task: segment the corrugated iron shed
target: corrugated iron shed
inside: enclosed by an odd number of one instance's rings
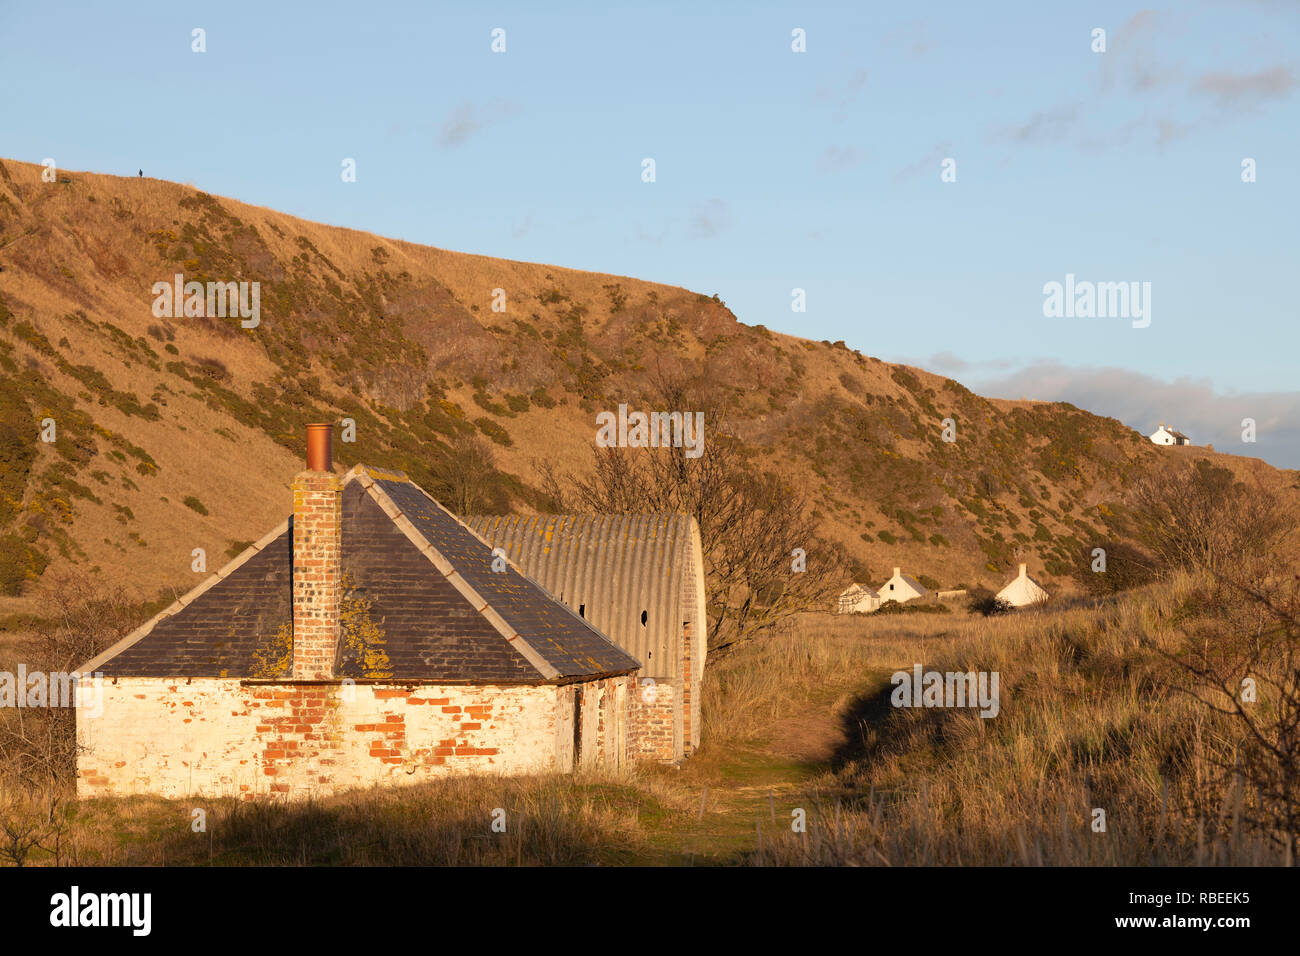
[[[642,515],[602,515],[470,516],[462,519],[492,546],[502,548],[509,560],[643,664],[642,675],[658,678],[682,677],[681,637],[683,624],[689,621],[693,637],[692,664],[696,679],[702,675],[707,635],[701,546],[698,526],[692,517],[680,514],[650,514]]]

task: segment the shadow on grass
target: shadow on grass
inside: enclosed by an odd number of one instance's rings
[[[890,699],[894,688],[887,682],[878,689],[855,696],[840,713],[841,740],[832,753],[828,769],[837,773],[853,764],[869,760],[875,748],[873,742],[888,732],[888,728],[895,711]]]
[[[323,799],[292,802],[126,798],[84,801],[66,822],[79,847],[73,863],[84,865],[353,865],[418,866],[533,865],[558,866],[612,864],[634,860],[643,847],[637,823],[642,812],[652,817],[664,811],[652,797],[625,783],[581,782],[543,778],[505,779],[478,778],[399,788],[359,791]],[[205,810],[205,830],[195,833],[190,824],[194,808]]]

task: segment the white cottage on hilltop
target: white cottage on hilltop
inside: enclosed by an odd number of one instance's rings
[[[996,597],[1016,607],[1023,607],[1046,601],[1049,593],[1037,582],[1028,576],[1026,563],[1020,563],[1018,576],[997,593]]]
[[[1158,430],[1149,436],[1150,440],[1155,444],[1164,446],[1179,445],[1192,445],[1189,437],[1182,433],[1175,430],[1161,422]]]
[[[879,590],[879,598],[881,604],[891,600],[901,603],[917,598],[922,598],[928,595],[929,591],[913,577],[903,574],[900,567],[893,567],[893,576],[883,584]]]

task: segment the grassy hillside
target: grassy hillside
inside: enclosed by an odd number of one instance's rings
[[[205,548],[209,572],[284,517],[307,421],[355,419],[356,442],[336,446],[339,460],[402,468],[435,494],[443,494],[457,471],[454,443],[471,434],[490,443],[494,462],[474,501],[475,510],[546,508],[538,462],[588,468],[598,410],[653,406],[656,383],[668,378],[697,382],[701,400],[726,409],[726,427],[745,448],[752,468],[771,470],[811,489],[824,535],[847,549],[857,575],[877,582],[901,564],[931,585],[1001,585],[1023,554],[1055,589],[1081,544],[1128,534],[1124,492],[1139,476],[1205,456],[1294,496],[1295,474],[1201,449],[1158,449],[1118,422],[1062,404],[987,401],[949,379],[862,355],[840,343],[818,343],[744,325],[715,297],[629,278],[460,254],[312,223],[168,182],[73,172],[43,183],[40,166],[4,160],[0,176],[0,616],[39,609],[41,591],[63,566],[95,569],[151,598],[195,585],[192,549]],[[261,323],[245,330],[236,318],[155,318],[151,287],[179,273],[196,281],[258,281],[261,289]],[[57,442],[37,440],[44,419],[56,423]],[[941,440],[946,418],[956,421],[957,442]],[[505,312],[493,311],[494,290],[504,290]]]

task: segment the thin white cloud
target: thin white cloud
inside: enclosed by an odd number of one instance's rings
[[[1195,75],[1169,55],[1180,48],[1177,38],[1185,31],[1188,15],[1185,11],[1160,11],[1143,9],[1109,32],[1107,52],[1092,56],[1097,63],[1097,88],[1095,94],[1060,105],[1040,108],[1022,123],[990,128],[991,137],[1018,146],[1072,142],[1084,151],[1130,146],[1136,141],[1164,147],[1197,132],[1221,127],[1251,107],[1287,98],[1300,84],[1293,67],[1283,64],[1241,72],[1225,67]],[[1143,114],[1119,124],[1114,123],[1115,109],[1134,104],[1143,105]]]
[[[880,34],[880,45],[881,50],[891,51],[903,50],[912,58],[920,58],[930,51],[934,45],[930,35],[930,22],[924,17],[905,23],[897,29]]]
[[[1213,97],[1219,106],[1225,108],[1262,102],[1266,100],[1286,97],[1297,86],[1297,78],[1291,69],[1282,65],[1247,74],[1236,74],[1229,72],[1214,72],[1203,74],[1192,87],[1195,92]]]
[[[823,151],[817,162],[818,169],[824,172],[831,172],[845,170],[859,165],[865,157],[856,147],[848,146],[844,147],[832,145]]]
[[[730,223],[730,212],[727,203],[720,199],[714,198],[698,205],[688,227],[689,238],[704,239],[714,238],[724,231]]]
[[[1109,89],[1124,80],[1132,92],[1151,93],[1178,81],[1181,71],[1175,66],[1167,66],[1159,60],[1159,52],[1181,28],[1183,21],[1181,17],[1169,12],[1147,9],[1139,11],[1110,33],[1107,52],[1097,55],[1100,67],[1100,81],[1102,89]]]
[[[931,174],[938,178],[940,174],[940,164],[943,159],[952,156],[952,147],[950,143],[945,142],[938,144],[925,155],[913,163],[898,170],[894,177],[895,181],[901,181],[922,174]]]
[[[974,375],[982,373],[1001,372],[1014,368],[1017,364],[1007,359],[981,359],[969,360],[945,350],[933,354],[926,358],[902,356],[879,356],[884,360],[928,370],[936,374],[955,375]]]
[[[866,85],[868,74],[867,69],[859,68],[853,72],[844,83],[834,86],[822,86],[816,92],[816,98],[832,102],[832,121],[839,122],[846,118]]]
[[[635,224],[635,239],[640,242],[644,242],[657,245],[663,243],[668,237],[670,229],[666,226],[657,233],[650,232],[640,223]]]
[[[468,101],[456,108],[444,123],[438,137],[438,143],[443,148],[454,148],[462,145],[485,128],[515,113],[515,107],[507,101],[498,101],[476,104]]]
[[[1071,104],[1052,109],[1037,111],[1025,123],[1003,128],[1000,132],[1000,137],[1019,144],[1030,144],[1059,142],[1069,134],[1079,119],[1079,111],[1076,105]]]

